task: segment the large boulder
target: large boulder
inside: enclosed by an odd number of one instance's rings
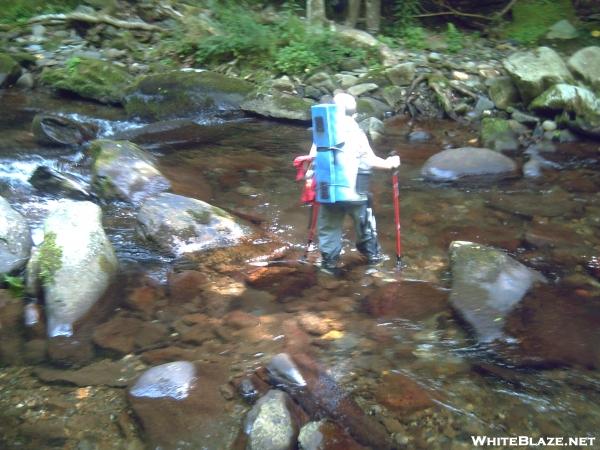
[[[172,254],[177,255],[205,250],[210,248],[223,247],[234,245],[249,233],[249,228],[224,210],[199,200],[169,193],[164,193],[146,201],[142,206],[137,217],[138,225],[138,231],[143,238],[153,241],[162,249]]]
[[[10,85],[16,81],[21,73],[21,69],[19,65],[13,58],[6,54],[0,52],[0,88]]]
[[[243,80],[227,77],[221,74],[209,71],[197,72],[170,71],[140,78],[125,99],[125,108],[129,115],[152,121],[201,115],[213,115],[217,113],[239,110],[240,104],[255,89],[253,85]]]
[[[2,197],[0,197],[0,274],[4,274],[12,272],[25,266],[30,255],[32,244],[31,234],[27,223],[24,217],[12,208],[8,202]]]
[[[315,103],[311,100],[277,92],[269,94],[257,94],[249,98],[240,105],[244,111],[269,118],[293,120],[307,122],[311,121],[310,107]]]
[[[187,449],[223,450],[232,448],[240,427],[239,407],[223,398],[220,387],[226,382],[226,372],[220,367],[213,364],[196,364],[186,361],[176,361],[149,368],[129,390],[128,395],[130,404],[144,431],[149,448],[161,448],[166,450]]]
[[[93,184],[99,196],[103,198],[118,198],[136,203],[140,203],[146,198],[169,189],[171,184],[159,171],[155,166],[151,156],[136,145],[127,141],[98,140],[91,143],[89,150],[94,159],[92,170],[93,174]]]
[[[37,142],[43,145],[57,145],[62,146],[77,145],[82,143],[95,137],[96,131],[90,126],[72,119],[54,114],[42,113],[38,113],[32,121],[32,132]]]
[[[519,102],[520,98],[519,93],[511,78],[506,76],[498,76],[487,81],[488,93],[495,106],[499,109],[505,110],[510,106]]]
[[[531,110],[542,112],[556,112],[565,111],[575,113],[579,119],[593,127],[600,127],[600,99],[591,91],[585,88],[575,86],[566,84],[557,84],[547,90],[538,97],[533,100],[530,106]]]
[[[46,308],[47,330],[50,337],[72,335],[75,322],[84,317],[102,296],[110,284],[117,270],[118,264],[113,248],[102,227],[101,208],[92,202],[82,201],[61,200],[44,221],[44,239],[32,256],[28,269],[28,286],[33,291],[43,290]]]
[[[568,62],[568,66],[571,71],[582,79],[598,93],[600,93],[600,47],[596,46],[589,46],[578,51],[569,58]]]
[[[457,312],[461,318],[471,326],[479,342],[488,343],[505,337],[503,330],[506,317],[535,283],[544,282],[545,278],[537,272],[523,265],[500,250],[470,242],[462,241],[453,241],[450,246],[450,254],[452,278],[452,286],[449,299],[451,305]]]
[[[512,54],[504,61],[504,67],[507,71],[519,90],[522,100],[527,104],[532,100],[554,84],[568,82],[572,81],[572,76],[562,58],[553,50],[547,47],[540,47],[531,51],[523,51]]]
[[[464,147],[466,148],[451,149],[445,150],[430,157],[425,163],[421,171],[422,175],[429,180],[438,181],[451,181],[466,177],[473,177],[490,176],[494,178],[514,176],[517,168],[516,163],[506,156],[498,152],[484,148],[480,148]]]
[[[64,67],[48,67],[43,70],[40,78],[43,84],[57,90],[76,94],[81,97],[109,104],[121,104],[126,90],[130,85],[133,79],[127,72],[115,64],[102,60],[87,58],[71,58]]]

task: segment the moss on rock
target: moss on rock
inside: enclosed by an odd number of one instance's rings
[[[56,234],[52,232],[45,234],[44,240],[39,249],[38,263],[39,265],[39,277],[44,285],[47,286],[53,283],[56,272],[62,267],[62,249],[56,244]]]
[[[133,79],[127,72],[112,63],[100,60],[84,58],[71,58],[63,68],[45,68],[41,75],[42,83],[56,90],[74,93],[84,98],[96,100],[103,103],[116,104],[122,103],[125,92],[130,85]]]
[[[0,87],[2,87],[14,83],[18,77],[21,71],[19,64],[10,56],[4,53],[0,53]]]

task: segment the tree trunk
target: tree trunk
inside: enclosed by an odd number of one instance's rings
[[[347,13],[346,19],[345,21],[345,25],[352,28],[355,28],[358,20],[360,10],[361,2],[363,0],[348,0]]]
[[[366,4],[366,28],[368,32],[372,34],[376,34],[379,32],[381,19],[381,0],[365,0]]]
[[[307,16],[307,20],[312,24],[323,24],[326,20],[325,8],[325,4],[324,0],[307,0],[306,5]]]

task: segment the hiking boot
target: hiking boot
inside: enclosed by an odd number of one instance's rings
[[[342,273],[341,269],[335,266],[336,265],[324,264],[322,263],[319,268],[319,270],[323,273],[327,274],[334,277],[340,277]]]
[[[388,259],[389,259],[387,256],[382,253],[379,253],[375,255],[369,255],[367,258],[367,265],[374,268],[383,266],[383,263]]]

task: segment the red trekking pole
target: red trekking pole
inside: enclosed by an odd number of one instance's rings
[[[399,169],[394,169],[392,173],[392,185],[393,189],[394,209],[395,228],[396,240],[396,265],[399,270],[403,267],[402,257],[401,238],[400,206],[399,201],[399,184],[398,177]],[[393,151],[391,156],[395,156],[397,154]]]
[[[305,251],[301,260],[304,261],[307,259],[310,248],[314,240],[315,235],[319,209],[319,204],[316,200],[315,183],[314,176],[313,178],[306,180],[304,186],[301,196],[301,202],[307,204],[311,204],[311,214],[309,224],[309,232]],[[313,157],[309,156],[301,156],[294,159],[294,166],[297,170],[296,181],[304,180],[307,171],[312,163]]]

